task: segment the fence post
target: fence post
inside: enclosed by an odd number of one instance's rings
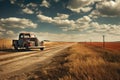
[[[103,48],[105,48],[105,35],[103,35]]]

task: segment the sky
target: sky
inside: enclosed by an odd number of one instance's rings
[[[105,36],[105,40],[108,41],[120,41],[120,0],[0,0],[0,38],[4,38],[17,39],[20,32],[28,32],[33,33],[41,40],[60,41],[85,41],[102,41],[102,38],[104,34]]]

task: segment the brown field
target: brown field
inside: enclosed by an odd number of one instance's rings
[[[12,40],[10,39],[0,39],[0,50],[9,49],[13,48],[12,47]]]
[[[58,46],[59,45],[72,43],[74,42],[58,42],[52,41],[54,42],[44,42],[44,45],[47,47]]]
[[[120,42],[105,42],[105,49],[113,50],[116,51],[120,51]],[[103,43],[101,42],[88,42],[85,44],[98,47],[103,47]]]
[[[116,52],[112,52],[102,49],[104,48],[99,48],[99,49],[92,47],[84,45],[84,44],[79,43],[74,45],[73,46],[66,49],[61,52],[60,53],[60,54],[55,57],[54,58],[50,64],[42,67],[43,68],[37,69],[36,71],[30,72],[32,73],[28,75],[28,80],[120,80],[120,55],[119,53],[113,54]]]
[[[0,39],[0,50],[12,49],[12,40],[10,39]],[[47,47],[58,46],[56,45],[67,44],[71,42],[44,42],[44,45]]]
[[[100,42],[93,42],[91,43],[84,43],[86,44],[80,43],[74,44],[74,45],[70,47],[59,52],[59,54],[55,56],[49,64],[42,66],[39,68],[35,70],[25,74],[23,75],[27,75],[27,79],[24,80],[120,80],[120,43],[118,42],[107,42],[105,48],[102,47],[102,43]],[[1,44],[0,44],[1,49],[5,49],[11,47],[11,41],[7,40],[7,43],[5,39],[1,40],[0,39]],[[45,42],[45,46],[49,47],[56,46],[63,44],[65,44],[63,45],[70,43],[62,42]],[[20,80],[22,80],[21,78],[20,76]],[[10,80],[12,80],[11,78]]]

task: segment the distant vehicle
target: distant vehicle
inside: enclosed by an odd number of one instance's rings
[[[44,41],[42,41],[40,42],[34,34],[28,33],[20,33],[19,36],[19,40],[13,40],[13,43],[12,43],[15,50],[21,49],[25,48],[23,49],[29,50],[30,49],[39,48],[40,50],[44,50],[45,46],[44,45]]]

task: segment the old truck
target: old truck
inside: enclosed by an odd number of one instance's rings
[[[45,46],[44,47],[44,42],[42,41],[40,42],[37,37],[33,34],[29,33],[20,33],[19,36],[19,40],[13,40],[13,42],[12,43],[15,50],[22,49],[26,49],[27,50],[37,48],[41,50],[44,50]]]

